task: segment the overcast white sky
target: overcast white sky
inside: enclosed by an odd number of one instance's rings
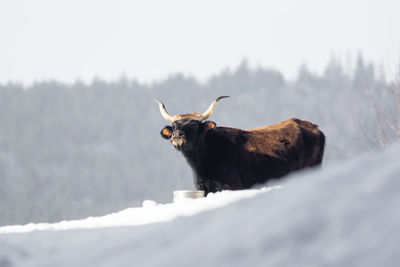
[[[400,0],[294,0],[265,1],[204,0],[200,1],[178,0],[148,0],[144,1],[124,0],[70,0],[66,1],[48,0],[0,0],[0,84],[11,80],[29,83],[35,80],[50,79],[72,82],[79,78],[89,82],[95,75],[108,79],[119,78],[123,72],[126,76],[147,80],[164,77],[173,72],[183,72],[192,74],[203,79],[227,67],[235,67],[246,57],[253,66],[275,67],[289,77],[294,77],[300,65],[305,62],[313,71],[321,71],[333,54],[346,61],[350,54],[354,60],[358,52],[362,52],[367,59],[383,65],[394,75],[395,67],[400,61]]]

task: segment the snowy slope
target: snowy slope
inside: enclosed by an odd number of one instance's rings
[[[259,194],[282,188],[279,186],[275,186],[266,188],[236,191],[227,191],[208,194],[207,198],[193,200],[189,199],[176,203],[162,204],[157,204],[155,201],[147,200],[143,202],[143,207],[137,207],[131,208],[115,213],[100,217],[91,217],[81,220],[64,221],[57,223],[44,223],[21,225],[13,225],[0,227],[0,234],[13,233],[25,233],[37,230],[57,230],[88,229],[109,227],[122,226],[129,226],[142,225],[152,223],[169,221],[179,216],[189,216],[206,210],[218,208],[224,206],[242,199],[251,198]]]
[[[211,200],[197,200],[192,203],[194,210],[208,202],[210,210],[187,217],[178,218],[171,221],[137,226],[114,227],[93,229],[78,229],[63,231],[37,231],[21,234],[0,234],[0,266],[400,266],[400,163],[400,144],[387,151],[382,153],[361,156],[345,163],[336,165],[332,164],[323,169],[295,174],[280,183],[283,187],[279,190],[227,192],[212,196],[229,199],[238,194],[247,194],[248,199],[244,199],[219,208],[212,208]],[[134,216],[129,215],[129,210],[119,214],[121,220],[134,220]],[[155,213],[168,206],[150,206],[143,209],[152,209]],[[148,216],[158,216],[149,212]]]

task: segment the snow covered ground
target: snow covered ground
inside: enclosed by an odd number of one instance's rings
[[[133,208],[103,217],[52,224],[34,224],[23,226],[8,226],[0,228],[0,267],[21,266],[249,266],[400,266],[400,143],[386,152],[364,155],[344,163],[332,164],[321,169],[298,173],[278,183],[283,187],[276,190],[252,190],[218,193],[204,199],[195,200],[188,203],[159,205],[147,200],[143,208]]]
[[[262,193],[281,188],[280,186],[275,186],[266,188],[236,191],[227,191],[208,194],[207,198],[197,199],[185,199],[176,203],[162,204],[158,204],[154,201],[150,200],[145,200],[142,207],[129,208],[125,210],[115,213],[100,217],[91,217],[81,220],[64,221],[57,223],[44,223],[21,225],[13,225],[0,227],[0,234],[11,233],[25,233],[37,230],[60,230],[83,229],[88,229],[109,227],[122,226],[130,226],[147,224],[157,222],[163,222],[171,220],[179,216],[189,216],[207,210],[225,206],[241,199],[250,198]]]

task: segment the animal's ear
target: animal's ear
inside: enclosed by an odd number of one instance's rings
[[[216,127],[216,123],[211,121],[207,121],[205,122],[204,123],[205,127],[207,131]]]
[[[167,126],[163,128],[160,133],[163,138],[166,139],[170,139],[170,138],[172,134],[172,128],[171,126]]]

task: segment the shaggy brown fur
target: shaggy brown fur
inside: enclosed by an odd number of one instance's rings
[[[311,166],[321,163],[324,149],[325,139],[323,133],[319,130],[317,125],[310,122],[301,120],[296,118],[294,118],[272,125],[246,131],[248,138],[244,148],[250,152],[254,152],[262,154],[273,155],[277,157],[287,154],[287,151],[291,149],[298,150],[311,150],[303,156],[300,156],[303,153],[299,153],[299,167],[302,166]],[[312,154],[311,158],[306,157]],[[318,141],[314,144],[313,140]]]

